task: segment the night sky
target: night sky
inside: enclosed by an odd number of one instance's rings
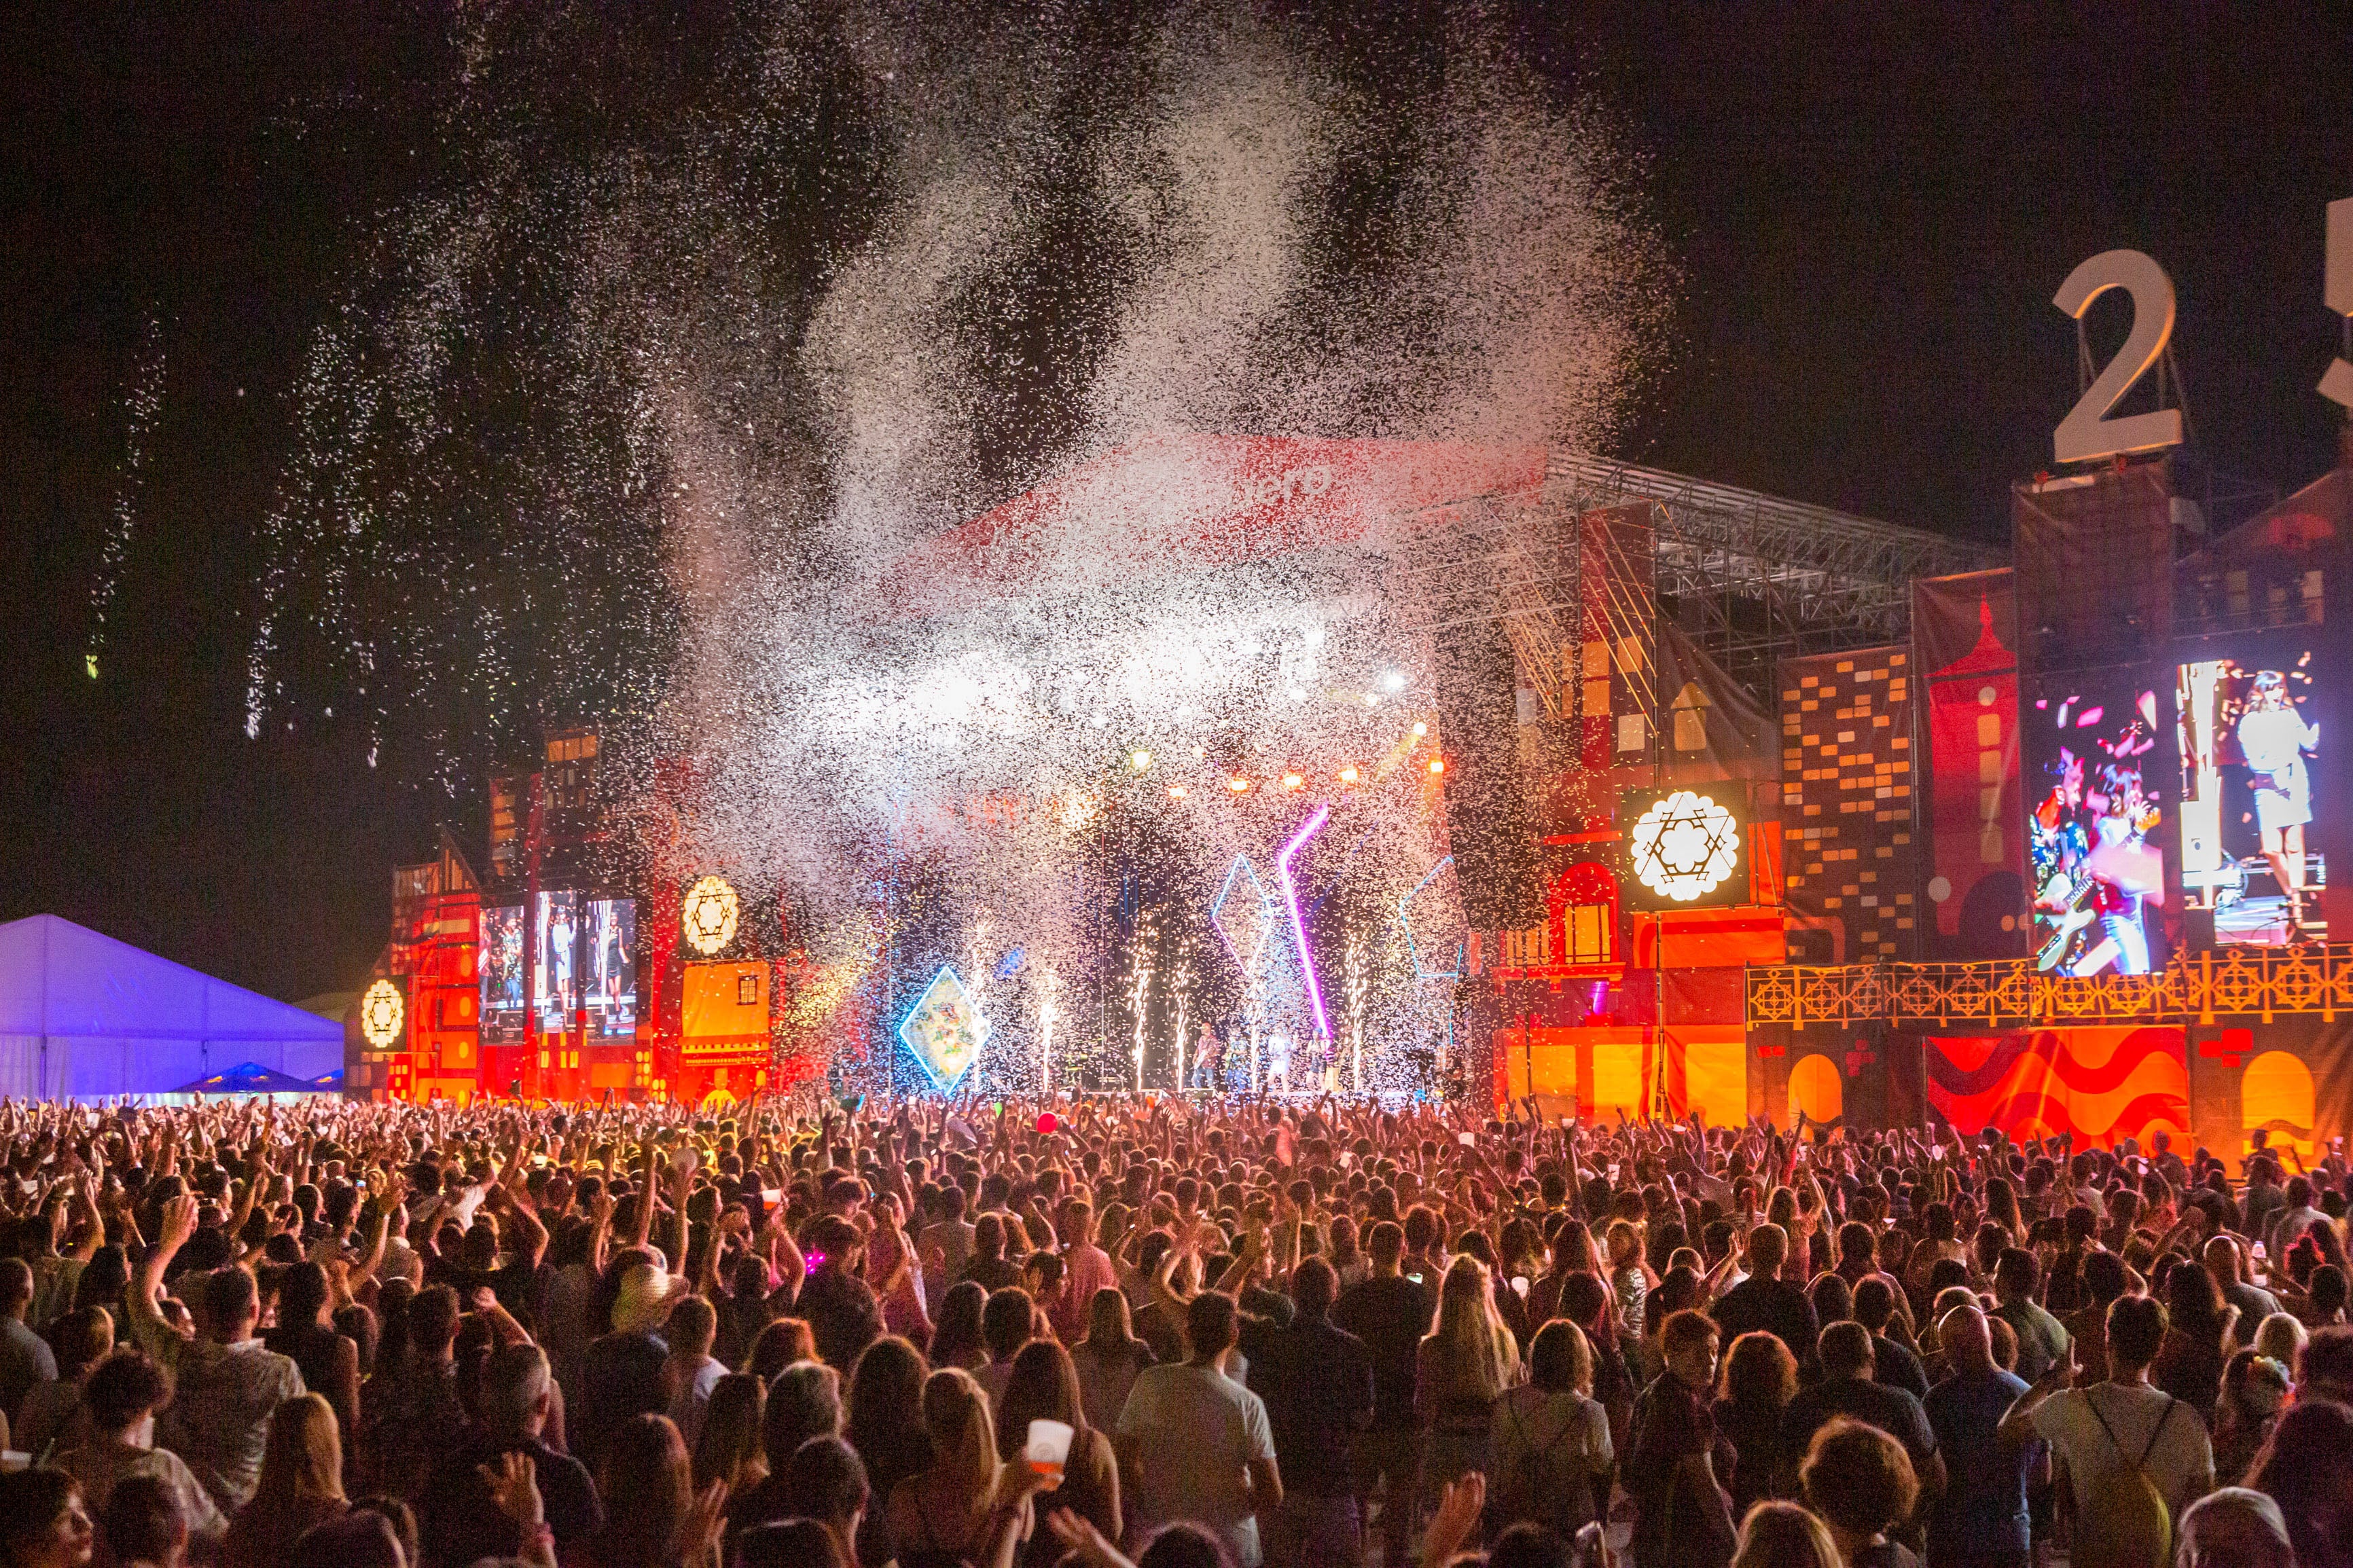
[[[11,656],[1,668],[0,920],[47,910],[285,998],[356,984],[384,939],[390,867],[426,856],[444,818],[479,852],[478,792],[452,803],[399,750],[373,770],[358,728],[323,721],[244,737],[245,665],[264,563],[258,535],[293,448],[292,391],[311,331],[334,309],[377,215],[414,199],[436,175],[435,116],[457,68],[445,10],[405,4],[160,5],[97,3],[15,11],[5,27],[5,245],[0,245],[0,576],[13,591]],[[2353,13],[2345,8],[2075,6],[2002,26],[1975,5],[1782,15],[1768,7],[1625,8],[1563,21],[1564,5],[1491,7],[1491,16],[1561,93],[1610,115],[1640,153],[1642,194],[1683,275],[1672,346],[1620,455],[1669,468],[1958,535],[2003,539],[2008,483],[2050,462],[2050,429],[2075,397],[2075,331],[2048,300],[2075,263],[2106,247],[2147,249],[2171,273],[2180,301],[2175,346],[2198,447],[2221,471],[2285,491],[2332,461],[2340,415],[2312,390],[2340,339],[2321,299],[2323,205],[2353,192]],[[123,480],[131,400],[151,319],[167,366],[100,681],[85,675],[94,578]],[[632,43],[683,80],[729,31],[728,6],[631,6]],[[1370,58],[1423,47],[1436,6],[1276,8]],[[630,79],[577,39],[579,76],[626,95]],[[2102,355],[2123,335],[2122,303],[2106,300],[2093,323]]]

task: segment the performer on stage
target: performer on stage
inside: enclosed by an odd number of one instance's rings
[[[1216,1066],[1221,1052],[1221,1043],[1215,1026],[1205,1021],[1201,1025],[1196,1042],[1187,1085],[1188,1089],[1208,1090],[1216,1088]]]
[[[2261,670],[2254,676],[2246,708],[2238,721],[2237,736],[2251,775],[2263,857],[2286,900],[2291,931],[2306,925],[2303,905],[2306,862],[2303,826],[2312,820],[2309,779],[2303,752],[2317,750],[2318,727],[2306,722],[2289,699],[2284,677],[2278,670]]]

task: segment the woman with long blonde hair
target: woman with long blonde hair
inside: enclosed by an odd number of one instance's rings
[[[1430,1433],[1427,1484],[1439,1489],[1467,1471],[1485,1468],[1495,1404],[1521,1377],[1517,1343],[1493,1305],[1488,1269],[1473,1256],[1456,1256],[1444,1277],[1431,1331],[1418,1345],[1415,1414]]]
[[[932,1441],[934,1460],[929,1468],[899,1483],[887,1502],[887,1519],[901,1568],[953,1568],[963,1563],[992,1564],[1008,1531],[1015,1542],[1028,1540],[1033,1521],[1029,1500],[1038,1479],[1026,1465],[1008,1465],[1000,1460],[988,1399],[970,1373],[950,1366],[933,1372],[923,1385],[922,1405],[924,1426]]]
[[[232,1520],[224,1543],[223,1561],[227,1568],[291,1568],[296,1542],[310,1528],[340,1517],[350,1508],[343,1486],[341,1443],[334,1409],[322,1394],[307,1393],[279,1404],[270,1419],[256,1492]]]

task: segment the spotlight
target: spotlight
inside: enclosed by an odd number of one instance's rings
[[[1296,687],[1291,687],[1288,691],[1289,698],[1294,701],[1303,700],[1307,695],[1303,689]]]
[[[1171,785],[1167,793],[1172,799],[1180,800],[1187,798],[1188,793],[1185,785]]]
[[[1442,759],[1433,758],[1429,764],[1429,772],[1433,774],[1439,774],[1444,773],[1445,765]]]
[[[1417,739],[1427,735],[1427,724],[1422,721],[1417,721],[1413,724],[1411,732]]]
[[[1228,779],[1228,788],[1237,794],[1248,791],[1250,787],[1249,780],[1242,776],[1237,775]]]
[[[1303,775],[1293,773],[1283,775],[1282,783],[1284,788],[1294,790],[1303,787],[1304,781]]]
[[[1382,679],[1382,688],[1390,692],[1396,692],[1401,689],[1406,683],[1404,676],[1400,672],[1391,671],[1385,674]]]
[[[1359,775],[1357,769],[1352,765],[1341,769],[1338,775],[1340,780],[1345,784],[1352,784],[1356,783]]]
[[[1152,764],[1152,755],[1147,750],[1138,749],[1132,753],[1131,762],[1134,770],[1140,773],[1148,770]]]
[[[1364,700],[1367,707],[1377,706],[1378,700],[1377,694],[1371,692],[1366,692]]]

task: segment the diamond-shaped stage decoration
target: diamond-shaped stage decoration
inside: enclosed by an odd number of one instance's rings
[[[1734,814],[1710,797],[1680,789],[1650,805],[1632,826],[1630,851],[1631,866],[1640,882],[1662,897],[1684,902],[1705,896],[1730,876],[1738,859],[1741,828]]]
[[[1246,972],[1262,959],[1275,929],[1275,911],[1272,900],[1247,857],[1238,855],[1232,863],[1210,911],[1210,921]]]
[[[978,1009],[951,965],[942,967],[898,1028],[899,1037],[943,1091],[951,1089],[977,1058],[991,1035],[991,1026]]]

